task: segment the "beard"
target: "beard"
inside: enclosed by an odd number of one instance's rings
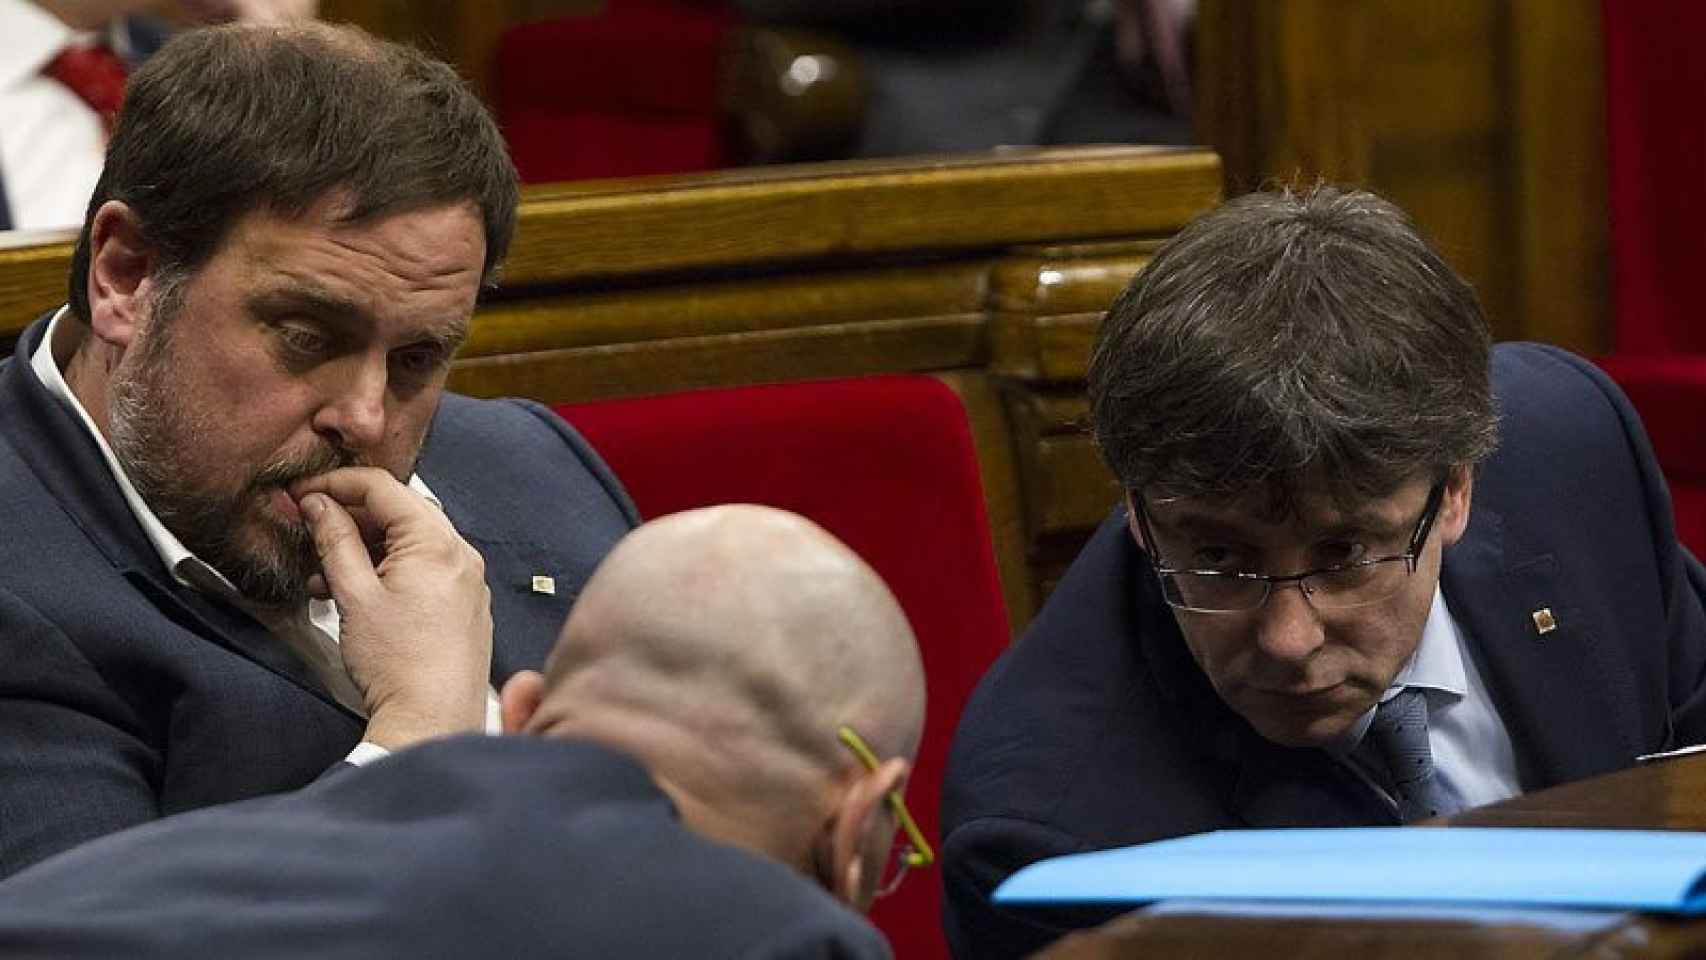
[[[300,518],[291,519],[270,508],[272,495],[300,478],[363,462],[355,453],[328,443],[298,454],[283,454],[255,469],[232,490],[222,490],[208,482],[224,465],[209,461],[206,439],[222,428],[216,411],[197,408],[183,401],[183,392],[173,378],[175,346],[171,328],[181,305],[178,288],[168,282],[152,300],[150,329],[113,373],[110,398],[109,430],[112,449],[136,490],[162,523],[191,553],[223,574],[247,600],[267,606],[303,603],[307,598],[306,580],[321,569],[310,532]]]

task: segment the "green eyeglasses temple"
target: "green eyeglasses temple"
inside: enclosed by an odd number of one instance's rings
[[[886,796],[886,801],[900,824],[911,847],[901,855],[908,867],[916,868],[931,865],[935,858],[934,852],[906,806],[904,799],[898,790],[890,790]],[[841,726],[838,730],[838,737],[859,759],[868,770],[875,772],[880,764],[878,758],[863,740],[851,727]]]

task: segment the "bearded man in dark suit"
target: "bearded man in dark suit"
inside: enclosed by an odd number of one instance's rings
[[[574,432],[536,403],[477,401],[444,393],[449,362],[467,334],[477,295],[506,254],[519,191],[500,136],[483,107],[445,64],[353,30],[312,24],[218,27],[176,36],[133,77],[74,257],[67,304],[31,324],[0,373],[0,663],[0,875],[98,835],[177,811],[299,787],[345,761],[359,763],[434,735],[496,727],[495,685],[541,663],[582,581],[636,518],[620,486]],[[303,485],[340,468],[361,468],[336,499],[362,523],[378,564],[366,579],[328,579],[302,516]],[[440,506],[444,522],[402,541],[371,521],[363,503],[390,490]]]

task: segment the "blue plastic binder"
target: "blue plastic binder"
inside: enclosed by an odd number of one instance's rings
[[[1058,857],[1033,864],[1010,876],[993,894],[996,903],[1054,905],[1101,903],[1139,903],[1176,898],[1389,903],[1408,902],[1622,909],[1687,914],[1706,914],[1706,833],[1552,828],[1437,828],[1407,827],[1221,831],[1131,847]]]

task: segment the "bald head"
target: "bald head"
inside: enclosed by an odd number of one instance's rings
[[[724,810],[773,800],[810,808],[827,783],[859,763],[837,739],[839,725],[853,726],[881,757],[911,758],[917,748],[924,711],[923,671],[911,629],[891,593],[870,567],[823,529],[794,514],[759,506],[724,506],[680,513],[645,524],[618,544],[586,585],[548,663],[543,700],[524,726],[528,732],[595,739],[638,756],[661,782]]]

